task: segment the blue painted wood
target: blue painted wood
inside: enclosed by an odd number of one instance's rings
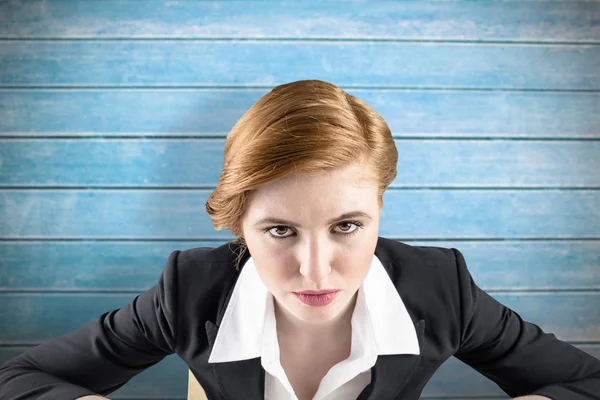
[[[491,294],[495,299],[515,311],[524,319],[535,323],[548,332],[554,332],[559,340],[580,342],[591,341],[598,341],[600,337],[600,291],[578,292],[548,292],[540,293],[524,291],[523,292],[507,293],[495,292]]]
[[[110,396],[111,400],[129,397],[160,398],[166,397],[171,398],[178,397],[185,400],[187,391],[187,365],[176,355],[170,355],[154,366],[149,368],[132,379],[123,387]],[[435,397],[452,396],[471,399],[475,396],[499,396],[504,395],[495,384],[452,356],[436,372],[424,389],[422,399]],[[0,364],[28,349],[29,347],[0,347]],[[580,349],[600,359],[600,346],[596,344],[592,345],[581,344],[576,346]]]
[[[121,294],[113,293],[0,293],[0,325],[11,329],[3,329],[0,344],[18,344],[42,341],[64,334],[76,329],[89,321],[95,320],[105,312],[123,307],[136,296],[132,293]],[[519,314],[523,319],[536,323],[545,330],[556,334],[559,339],[572,342],[595,342],[600,341],[600,303],[600,292],[596,291],[583,292],[495,292],[490,294],[496,299]]]
[[[367,7],[365,2],[329,1],[271,1],[267,2],[247,1],[203,1],[199,2],[179,1],[145,1],[141,8],[138,1],[111,1],[91,2],[83,0],[38,0],[24,2],[14,1],[0,3],[0,37],[31,38],[118,38],[125,37],[146,38],[157,37],[180,38],[324,38],[470,40],[600,41],[600,27],[596,22],[600,16],[600,5],[595,2],[577,2],[573,1],[551,2],[524,1],[511,3],[509,7],[502,2],[471,2],[455,1],[433,2],[392,2],[370,1]]]
[[[468,264],[468,268],[477,284],[486,290],[573,289],[600,289],[600,241],[550,241],[539,242],[518,241],[480,242],[444,242],[422,243],[426,245],[453,247],[461,250]]]
[[[0,185],[13,187],[42,186],[128,186],[132,187],[173,186],[216,186],[223,166],[224,140],[196,140],[192,139],[150,140],[42,140],[38,139],[0,140]],[[542,142],[467,140],[396,140],[399,156],[398,175],[392,187],[430,186],[435,187],[468,186],[501,187],[562,186],[571,187],[600,187],[600,142],[572,142],[556,141]]]
[[[3,327],[0,344],[19,344],[44,341],[65,334],[78,328],[88,322],[96,320],[105,312],[123,307],[134,299],[136,294],[132,293],[124,294],[105,294],[83,293],[72,294],[58,293],[0,293],[0,326]]]
[[[215,247],[224,244],[226,240],[213,242],[205,241],[183,242],[170,241],[162,242],[63,242],[49,241],[40,242],[6,241],[0,242],[0,290],[18,291],[61,290],[124,290],[143,291],[157,282],[170,252],[195,247]],[[412,245],[426,245],[458,248],[464,255],[469,269],[476,283],[486,290],[557,290],[574,289],[583,290],[600,289],[600,241],[548,241],[481,241],[465,242],[405,241]]]
[[[5,86],[161,86],[270,86],[302,79],[320,79],[347,87],[391,87],[567,89],[600,89],[600,47],[593,45],[555,45],[453,44],[320,42],[184,41],[176,43],[160,41],[101,41],[97,42],[73,41],[40,42],[20,41],[3,41],[0,46],[0,85]]]
[[[450,190],[428,189],[418,190],[389,190],[385,193],[379,233],[384,237],[421,239],[440,238],[444,239],[467,238],[596,238],[600,237],[600,191],[594,190],[565,191],[561,190]],[[16,189],[12,190],[0,190],[0,220],[5,221],[0,227],[0,238],[162,238],[166,239],[189,238],[233,238],[229,231],[214,231],[211,220],[205,210],[205,203],[210,190],[34,190]]]
[[[185,362],[177,355],[173,354],[166,357],[156,365],[145,370],[133,378],[121,388],[114,392],[110,397],[111,400],[126,399],[136,398],[137,399],[167,399],[180,398],[183,400],[187,399],[187,380],[188,368]],[[4,347],[0,345],[0,365],[31,347],[29,346],[14,346]]]
[[[183,137],[224,137],[239,117],[273,85],[288,80],[317,77],[340,84],[382,113],[397,138],[459,137],[467,140],[398,140],[400,174],[394,186],[429,186],[435,190],[391,190],[386,195],[381,236],[406,238],[408,242],[460,248],[477,283],[526,318],[552,328],[567,341],[593,342],[586,349],[600,357],[600,214],[599,190],[530,191],[531,186],[598,187],[598,142],[582,140],[600,137],[600,28],[599,2],[457,2],[346,2],[236,2],[140,1],[19,0],[0,3],[0,136],[168,136],[175,140],[125,141],[78,140],[0,141],[0,185],[22,188],[0,191],[0,341],[36,342],[74,329],[110,308],[116,308],[156,282],[170,251],[176,248],[219,245],[232,236],[227,232],[214,232],[203,207],[208,190],[145,190],[148,186],[214,185],[221,162],[222,140],[186,141]],[[185,398],[187,367],[175,356],[144,372],[111,398]],[[423,398],[505,398],[495,386],[452,358],[427,385]],[[30,185],[131,186],[132,190],[30,190]],[[33,89],[46,86],[115,85],[115,89]],[[164,89],[156,86],[235,86],[239,89]],[[214,167],[191,161],[196,151],[211,159]],[[478,186],[480,190],[439,190],[450,185]],[[165,242],[129,242],[124,238],[160,238]],[[524,141],[479,141],[472,138],[520,138]],[[0,345],[0,361],[17,348]],[[539,139],[575,138],[582,141],[528,141]],[[150,38],[179,38],[185,40],[155,41]],[[596,238],[592,240],[559,240],[555,238]],[[487,238],[512,239],[507,241],[473,240]],[[12,84],[32,89],[9,89]],[[47,240],[66,237],[77,241]]]
[[[471,395],[478,396],[500,396],[505,395],[498,386],[484,376],[478,373],[466,364],[462,363],[454,357],[450,357],[440,368],[428,383],[423,392],[423,398],[450,396],[457,398],[471,398]],[[580,344],[575,346],[580,349],[597,358],[600,358],[600,346],[596,344],[590,345]]]
[[[103,90],[0,90],[0,135],[74,135],[78,136],[97,135],[130,135],[141,136],[164,135],[216,135],[225,136],[239,118],[269,90],[263,89],[217,90],[210,89],[180,90],[169,89]],[[430,91],[372,90],[349,89],[348,92],[361,98],[383,116],[395,136],[534,137],[600,138],[600,94],[567,92]]]

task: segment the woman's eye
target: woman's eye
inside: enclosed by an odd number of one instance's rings
[[[339,224],[336,226],[341,228],[341,232],[346,233],[350,233],[359,228],[358,227],[356,224],[348,222],[343,222]]]
[[[355,233],[357,233],[358,229],[362,227],[362,224],[358,222],[342,222],[335,226],[339,229],[335,233],[342,236],[346,235],[349,236]],[[274,226],[266,229],[269,234],[271,238],[278,239],[284,239],[293,235],[290,234],[286,235],[287,232],[292,230],[286,226]]]
[[[277,227],[269,228],[269,230],[268,230],[272,237],[279,238],[287,237],[288,236],[283,236],[289,229],[288,227],[282,226],[275,226]]]

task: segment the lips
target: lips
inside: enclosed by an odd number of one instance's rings
[[[323,290],[317,291],[309,290],[297,292],[293,292],[298,294],[313,295],[321,295],[329,293],[331,293],[339,291],[340,290],[334,289],[326,289],[328,290]]]
[[[325,306],[332,303],[335,299],[340,291],[338,290],[323,290],[321,291],[308,291],[294,292],[294,293],[300,301],[306,305],[313,307],[320,307]]]

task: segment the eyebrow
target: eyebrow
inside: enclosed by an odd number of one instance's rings
[[[356,218],[365,218],[371,220],[371,216],[364,212],[360,211],[352,211],[343,214],[339,216],[328,221],[328,224],[332,224],[332,223],[347,219]],[[301,227],[292,221],[276,218],[268,217],[262,219],[258,221],[255,225],[261,225],[259,224],[269,223],[281,225],[288,225]]]

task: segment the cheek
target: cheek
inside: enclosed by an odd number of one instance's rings
[[[340,273],[345,281],[353,286],[360,285],[366,276],[370,268],[372,261],[372,256],[366,257],[357,257],[352,259],[348,259],[347,261],[341,269]]]
[[[361,245],[356,244],[344,254],[343,260],[340,264],[340,272],[347,281],[356,283],[361,282],[366,276],[372,263],[376,245],[376,237],[375,240],[367,241],[360,244]]]
[[[289,283],[293,281],[292,276],[274,265],[270,265],[266,267],[257,268],[257,271],[260,277],[267,288],[273,295],[277,296],[281,295],[289,290],[294,286]]]
[[[293,264],[290,260],[286,260],[283,256],[270,253],[269,254],[262,253],[253,257],[259,275],[265,284],[271,292],[277,292],[278,289],[285,287],[286,283],[292,280],[294,276]],[[288,267],[285,266],[292,266],[292,268]]]

